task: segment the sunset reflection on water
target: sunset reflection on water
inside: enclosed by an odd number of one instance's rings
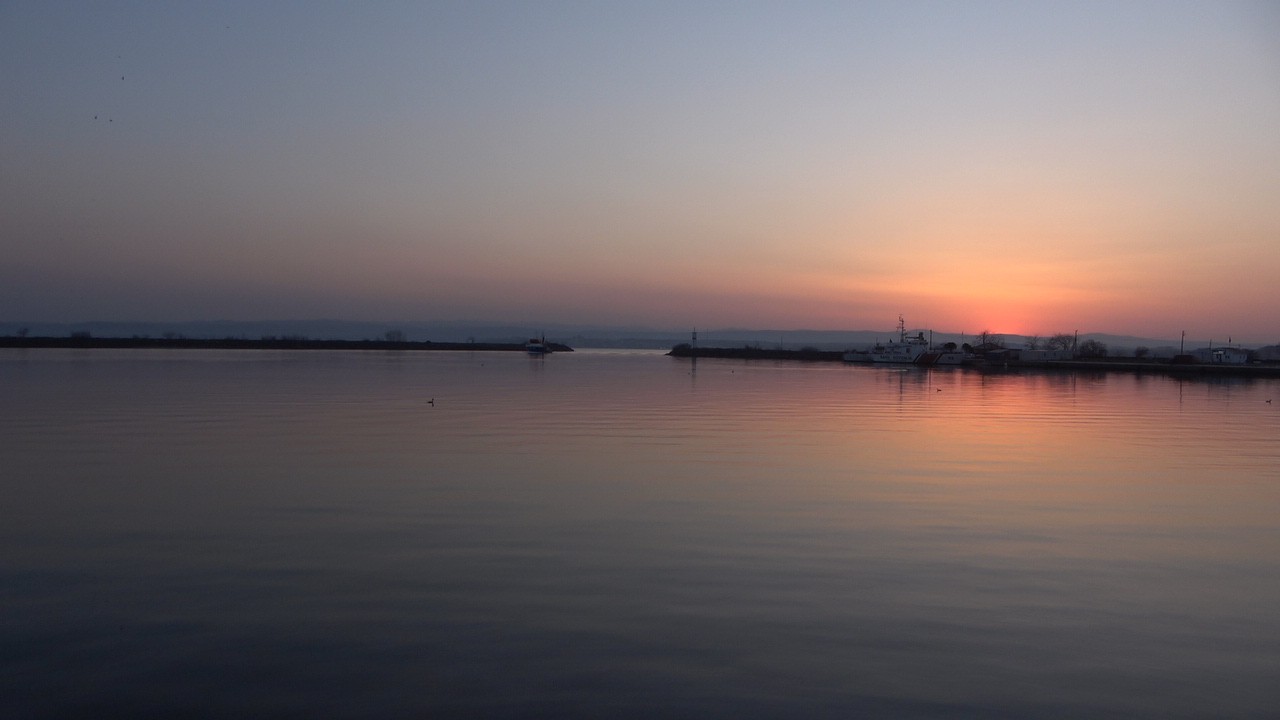
[[[3,518],[6,601],[5,710],[56,713],[83,707],[329,715],[578,716],[977,715],[993,717],[1264,715],[1280,701],[1272,682],[1280,645],[1280,486],[1276,382],[1190,382],[1161,376],[1015,373],[669,359],[653,353],[585,352],[543,358],[477,353],[48,353],[0,356],[11,387],[0,442],[11,473]]]

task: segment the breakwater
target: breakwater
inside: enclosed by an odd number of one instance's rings
[[[27,337],[11,337],[0,337],[0,348],[135,349],[307,350],[478,351],[525,351],[524,343],[502,343],[364,340],[357,341],[335,340],[316,340],[304,338],[267,338],[255,339],[226,338],[218,339],[163,338]],[[573,348],[563,344],[547,342],[548,352],[572,352]]]
[[[758,360],[786,360],[812,362],[842,362],[843,351],[824,351],[813,349],[790,350],[778,349],[767,349],[751,346],[731,348],[694,347],[689,345],[678,345],[667,354],[674,357]]]
[[[1243,364],[1175,363],[1162,359],[1145,359],[1115,358],[1041,361],[1003,361],[995,362],[979,359],[963,366],[946,366],[942,367],[964,367],[993,372],[1028,370],[1076,372],[1087,371],[1150,373],[1187,376],[1231,377],[1280,377],[1280,364]],[[678,345],[667,354],[673,357],[754,360],[776,360],[810,362],[843,362],[844,351],[766,349],[752,346],[731,348],[695,347],[687,345]]]

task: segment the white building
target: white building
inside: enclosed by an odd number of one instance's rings
[[[1198,362],[1212,364],[1242,365],[1248,363],[1248,352],[1244,349],[1229,347],[1219,347],[1215,348],[1201,348],[1192,352]]]

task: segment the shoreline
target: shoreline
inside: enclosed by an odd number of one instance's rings
[[[266,338],[256,340],[231,338],[213,339],[169,338],[19,337],[0,337],[0,349],[16,348],[71,349],[188,349],[253,350],[370,350],[393,351],[470,351],[525,352],[525,343],[493,343],[363,340],[358,341]],[[573,348],[559,343],[547,342],[548,352],[573,352]]]
[[[1113,371],[1188,376],[1231,377],[1269,377],[1280,378],[1280,364],[1258,364],[1240,365],[1199,363],[1175,364],[1167,360],[1139,360],[1126,358],[1122,359],[1018,361],[994,363],[981,361],[971,365],[953,366],[936,366],[931,369],[965,368],[987,372],[999,372],[1023,370],[1044,370],[1068,372],[1108,372]],[[701,358],[749,360],[776,360],[810,362],[843,362],[844,351],[796,350],[773,350],[749,347],[729,348],[714,348],[678,346],[666,354],[672,357],[696,359]],[[921,367],[903,363],[846,362],[850,366],[881,367]]]

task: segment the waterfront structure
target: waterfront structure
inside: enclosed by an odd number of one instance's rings
[[[1210,347],[1194,350],[1192,354],[1198,362],[1212,364],[1242,365],[1248,363],[1250,354],[1244,349],[1232,347]]]

